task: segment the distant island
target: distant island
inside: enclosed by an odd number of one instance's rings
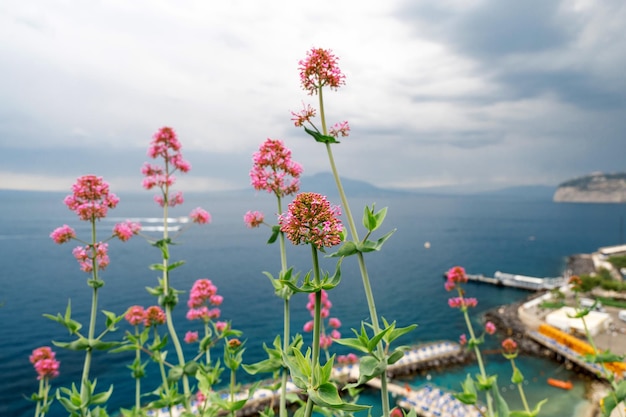
[[[616,173],[610,174],[596,173],[569,180],[560,184],[554,194],[553,198],[553,202],[613,203],[622,203],[626,202],[626,173]]]

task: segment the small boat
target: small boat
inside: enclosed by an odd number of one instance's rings
[[[557,379],[552,378],[548,378],[547,381],[548,384],[561,389],[569,390],[573,388],[573,385],[571,381],[565,381]]]

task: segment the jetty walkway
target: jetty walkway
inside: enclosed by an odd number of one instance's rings
[[[488,277],[481,274],[466,274],[469,281],[488,283],[494,285],[511,287],[534,291],[550,290],[558,288],[566,283],[566,277],[547,277],[541,278],[500,272],[498,271],[494,273],[494,277]]]

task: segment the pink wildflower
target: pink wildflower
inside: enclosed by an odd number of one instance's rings
[[[395,407],[390,411],[390,417],[404,417],[404,413],[401,408]]]
[[[513,339],[509,338],[506,338],[502,343],[502,347],[504,351],[505,354],[512,354],[516,353],[517,349],[517,344]]]
[[[40,380],[46,378],[53,378],[59,375],[60,362],[55,359],[55,354],[50,347],[45,346],[33,350],[29,358],[29,359],[38,375],[37,379]]]
[[[310,244],[314,245],[319,249],[323,247],[329,247],[340,244],[343,228],[339,217],[341,213],[338,206],[332,206],[325,196],[315,193],[299,193],[291,204],[290,202],[287,212],[279,216],[279,223],[282,232],[285,232],[288,239],[294,244]]]
[[[459,342],[461,346],[465,346],[467,343],[467,338],[465,334],[461,334],[459,338]]]
[[[451,308],[455,308],[466,309],[469,307],[476,307],[477,303],[477,302],[476,298],[471,298],[455,297],[450,299],[449,298],[448,303]]]
[[[187,331],[184,337],[184,342],[190,344],[198,341],[199,336],[197,331]]]
[[[447,275],[447,280],[445,284],[445,290],[450,291],[455,288],[456,288],[457,284],[462,283],[467,283],[468,279],[466,274],[464,268],[459,266],[455,266],[448,271],[446,275]]]
[[[146,315],[144,308],[140,306],[136,305],[129,308],[126,313],[125,318],[131,325],[136,326],[144,322]]]
[[[215,327],[216,331],[220,332],[224,332],[228,327],[229,326],[227,322],[223,321],[219,321],[215,323]]]
[[[199,207],[191,211],[191,212],[189,216],[192,220],[195,223],[202,224],[206,224],[211,222],[211,217],[209,213],[203,209]]]
[[[331,346],[333,342],[332,338],[324,334],[321,334],[320,337],[320,348],[323,349],[327,349]]]
[[[496,327],[493,322],[489,321],[487,321],[485,325],[485,332],[490,335],[493,335],[496,331]]]
[[[181,192],[177,192],[174,196],[169,196],[169,188],[174,184],[176,180],[173,174],[177,170],[183,173],[188,173],[192,166],[187,161],[183,159],[181,152],[181,144],[174,130],[169,127],[163,127],[154,134],[147,153],[149,157],[154,159],[159,158],[163,160],[165,167],[145,163],[140,171],[144,174],[143,187],[149,190],[155,187],[161,188],[162,195],[155,197],[155,201],[162,206],[166,204],[171,207],[182,204],[184,200]]]
[[[306,59],[299,61],[299,67],[301,82],[303,89],[307,91],[309,95],[317,94],[319,88],[327,86],[332,89],[336,89],[341,85],[345,84],[345,76],[338,67],[338,58],[333,54],[331,50],[327,50],[320,48],[312,48],[307,54]]]
[[[248,211],[244,216],[244,221],[247,227],[250,228],[256,228],[263,224],[264,220],[264,214],[258,211]]]
[[[39,361],[45,359],[53,359],[55,358],[55,354],[51,349],[51,348],[47,346],[45,346],[34,349],[29,357],[29,361],[33,364],[34,364]]]
[[[339,328],[341,327],[341,323],[339,319],[337,318],[330,318],[328,322],[329,326],[333,328]]]
[[[313,331],[314,326],[314,322],[315,321],[311,320],[307,322],[306,322],[303,327],[303,331],[305,332],[309,332]]]
[[[197,401],[202,404],[206,400],[206,396],[199,390],[198,390],[195,396]]]
[[[299,112],[291,112],[292,116],[291,120],[295,122],[294,123],[295,127],[303,127],[306,123],[310,123],[311,119],[316,116],[316,111],[310,104],[303,105],[304,109]]]
[[[163,325],[166,321],[166,316],[164,312],[161,307],[157,306],[150,306],[145,311],[145,316],[144,323],[146,327],[149,327],[157,325]]]
[[[334,329],[333,329],[330,334],[330,337],[333,339],[341,339],[341,334],[338,330]]]
[[[58,376],[59,372],[60,362],[55,359],[44,359],[35,363],[34,367],[38,375],[38,380],[46,378],[53,378]]]
[[[109,185],[100,177],[93,175],[85,175],[77,179],[76,183],[72,186],[73,194],[66,197],[64,201],[68,208],[76,213],[81,220],[88,221],[92,221],[106,217],[108,210],[116,207],[119,201],[115,194],[109,192]]]
[[[329,131],[330,136],[337,138],[340,136],[345,137],[349,136],[350,128],[347,121],[342,121],[344,122],[337,123],[330,128]]]
[[[210,303],[211,298],[217,295],[217,287],[213,284],[211,280],[204,278],[195,281],[193,285],[189,294],[189,299],[187,304],[189,308],[194,308],[202,306],[205,302],[209,301]],[[219,300],[220,305],[222,300]]]
[[[349,353],[347,356],[348,362],[351,363],[355,363],[359,362],[359,358],[353,353]]]
[[[141,225],[139,223],[130,221],[131,220],[126,220],[126,222],[116,224],[113,229],[113,235],[115,236],[123,242],[128,241],[133,235],[137,235],[141,229]]]
[[[93,271],[94,260],[98,269],[103,270],[107,267],[110,261],[108,254],[108,243],[97,242],[95,245],[79,246],[75,248],[72,253],[79,263],[82,271],[89,273]]]
[[[299,178],[302,172],[302,166],[291,159],[291,151],[285,147],[282,141],[268,138],[253,155],[253,166],[250,172],[251,183],[256,190],[264,190],[279,197],[283,197],[298,192],[299,188]]]
[[[63,226],[56,228],[50,235],[54,242],[58,244],[62,244],[67,242],[77,237],[76,236],[74,229],[67,225],[63,225]]]

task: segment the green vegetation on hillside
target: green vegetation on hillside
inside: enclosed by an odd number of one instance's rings
[[[564,182],[559,185],[559,187],[574,187],[585,190],[590,188],[591,184],[596,183],[600,181],[617,180],[626,180],[626,173],[614,173],[612,174],[593,174],[569,180]]]
[[[608,260],[615,268],[619,270],[622,268],[626,268],[626,256],[610,256]]]
[[[597,287],[599,287],[605,290],[609,290],[621,292],[626,292],[626,282],[622,281],[617,281],[612,278],[610,273],[605,269],[600,269],[598,275],[594,276],[584,275],[580,276],[582,283],[581,288],[583,292],[588,292]]]

